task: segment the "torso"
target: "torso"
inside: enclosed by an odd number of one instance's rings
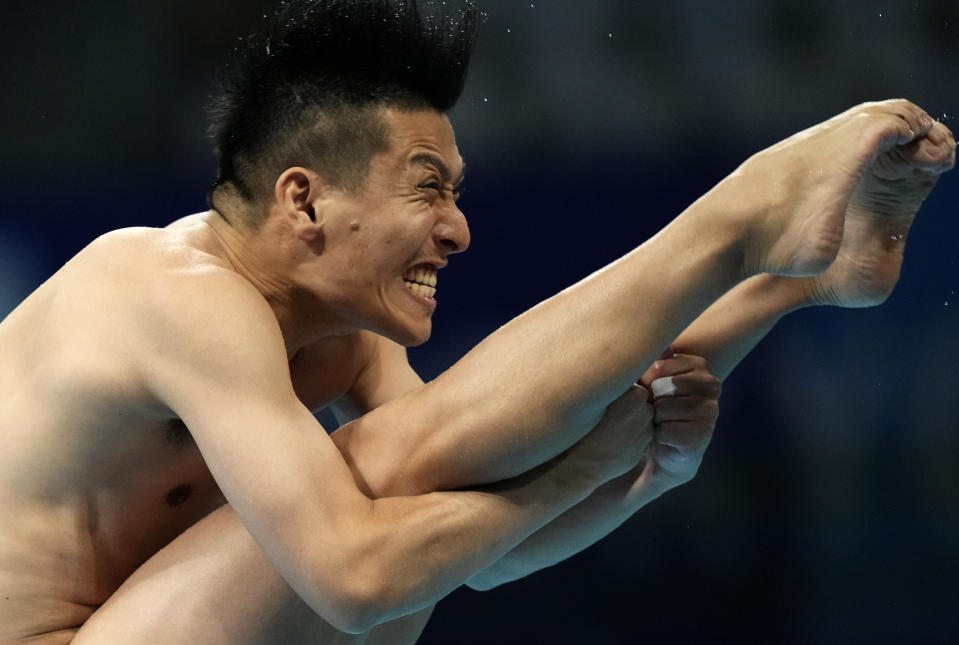
[[[0,324],[0,518],[0,644],[35,635],[70,630],[82,624],[142,562],[225,501],[188,432],[145,388],[139,372],[145,360],[133,329],[135,312],[149,308],[150,287],[168,271],[201,269],[218,261],[195,242],[195,226],[117,231],[91,244],[26,300]],[[314,410],[346,393],[359,368],[358,338],[347,336],[321,342],[292,360],[295,389],[305,404]]]

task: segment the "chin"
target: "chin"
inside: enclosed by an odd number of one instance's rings
[[[425,324],[404,326],[396,325],[380,329],[375,331],[381,335],[405,347],[415,347],[423,344],[430,338],[432,329],[430,320]]]
[[[427,342],[431,335],[431,329],[427,329],[426,331],[418,334],[412,334],[402,340],[397,340],[398,343],[406,347],[417,347]]]

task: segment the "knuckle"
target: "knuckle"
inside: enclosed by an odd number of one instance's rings
[[[716,376],[712,376],[709,385],[709,393],[711,397],[718,398],[721,393],[723,388],[723,384],[721,380]]]
[[[708,414],[715,420],[719,416],[720,409],[718,401],[714,399],[710,399],[705,403],[705,407]]]

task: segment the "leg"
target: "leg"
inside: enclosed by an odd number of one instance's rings
[[[366,634],[354,635],[337,631],[312,612],[283,581],[227,504],[200,521],[151,558],[131,576],[77,633],[72,645],[110,645],[116,643],[151,643],[157,645],[263,645],[280,643],[291,645],[399,645],[415,643],[429,616],[429,609],[380,626]]]

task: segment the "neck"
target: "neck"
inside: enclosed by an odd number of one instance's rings
[[[325,338],[344,335],[358,331],[342,320],[318,296],[298,287],[295,277],[297,268],[297,249],[291,248],[290,237],[282,234],[280,222],[273,218],[268,219],[259,230],[235,227],[213,210],[203,218],[212,233],[215,249],[214,254],[221,258],[229,267],[259,291],[274,312],[286,345],[288,355],[291,359],[300,349]]]

